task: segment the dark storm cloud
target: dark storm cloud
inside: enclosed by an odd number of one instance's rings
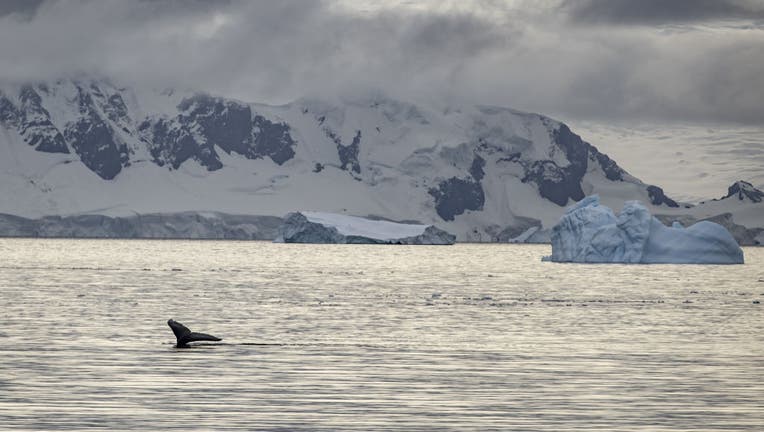
[[[2,0],[0,3],[0,17],[12,14],[14,14],[18,17],[24,19],[30,19],[35,13],[37,9],[44,0]]]
[[[188,87],[249,101],[280,103],[304,96],[328,96],[374,92],[406,99],[423,99],[437,103],[477,103],[503,105],[550,114],[561,118],[622,119],[658,118],[664,120],[764,122],[761,112],[764,97],[764,30],[755,27],[735,26],[716,27],[708,25],[665,28],[646,26],[608,26],[572,24],[570,4],[548,1],[401,2],[398,6],[373,2],[330,0],[232,1],[189,1],[168,0],[116,1],[61,0],[44,2],[29,20],[16,19],[18,13],[0,17],[0,80],[44,80],[83,74],[113,77],[116,81],[147,87]]]
[[[25,79],[43,79],[49,76],[94,73],[159,85],[183,85],[221,91],[244,98],[263,98],[281,101],[311,93],[333,93],[347,89],[371,87],[382,90],[398,86],[403,90],[418,82],[430,88],[478,57],[501,49],[516,32],[511,25],[499,26],[469,12],[384,10],[371,13],[355,13],[328,1],[291,0],[248,2],[193,3],[207,7],[188,7],[188,3],[164,0],[139,2],[101,1],[48,1],[30,23],[9,21],[0,24],[0,53],[6,66],[0,72],[8,78]]]
[[[568,11],[574,20],[590,23],[635,24],[661,24],[718,20],[755,19],[764,19],[764,3],[760,0],[565,0],[561,8]]]

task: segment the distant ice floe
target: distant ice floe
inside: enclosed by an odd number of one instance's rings
[[[667,263],[690,264],[740,264],[744,262],[743,251],[726,228],[713,222],[702,221],[686,228],[676,222],[670,227],[665,226],[638,201],[627,201],[620,214],[616,215],[611,209],[600,204],[599,195],[587,197],[568,209],[551,232],[552,255],[542,259],[557,262],[598,263]]]
[[[297,212],[288,214],[285,218],[275,242],[295,243],[368,244],[407,244],[430,245],[450,245],[454,243],[455,236],[432,225],[408,224],[377,220],[373,220],[361,217],[319,212]]]

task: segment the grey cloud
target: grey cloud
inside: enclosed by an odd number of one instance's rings
[[[450,8],[437,1],[431,8],[391,7],[361,12],[329,0],[182,2],[176,0],[108,1],[47,1],[28,22],[0,16],[0,80],[47,80],[81,74],[100,75],[135,86],[192,88],[252,102],[283,103],[304,96],[325,96],[377,92],[409,100],[426,100],[438,103],[477,103],[502,105],[549,114],[564,119],[646,119],[764,123],[760,108],[764,103],[764,31],[756,28],[685,28],[675,31],[646,26],[590,26],[570,23],[567,15],[560,15],[559,3],[520,2],[521,8],[509,8],[505,2],[477,1]]]
[[[42,4],[43,0],[4,0],[0,2],[0,17],[1,17],[13,14],[22,19],[31,19],[34,15],[41,4]]]
[[[588,23],[637,24],[664,24],[705,21],[712,20],[733,20],[742,19],[759,20],[764,19],[764,3],[758,0],[607,0],[565,0],[560,8],[569,13],[573,20]]]

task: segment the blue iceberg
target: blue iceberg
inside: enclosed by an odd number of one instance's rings
[[[600,205],[599,196],[593,195],[585,198],[567,210],[559,222],[551,231],[552,255],[543,259],[556,262],[597,263],[665,263],[688,264],[744,264],[743,250],[724,226],[708,221],[702,221],[686,228],[677,223],[668,228],[651,214],[647,208],[638,201],[627,201],[620,214],[616,215],[610,208]]]

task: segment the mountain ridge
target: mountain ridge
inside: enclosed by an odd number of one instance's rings
[[[628,199],[639,199],[668,214],[689,208],[667,197],[660,187],[642,182],[560,122],[545,116],[501,107],[484,106],[433,108],[378,96],[338,104],[312,99],[300,99],[282,106],[248,103],[197,92],[135,90],[102,81],[65,81],[0,87],[0,147],[3,154],[4,199],[0,199],[0,212],[31,218],[55,215],[98,214],[123,217],[135,214],[215,211],[228,214],[280,216],[294,210],[315,210],[439,224],[457,235],[460,241],[497,241],[525,226],[549,228],[567,205],[595,192],[613,207]]]

